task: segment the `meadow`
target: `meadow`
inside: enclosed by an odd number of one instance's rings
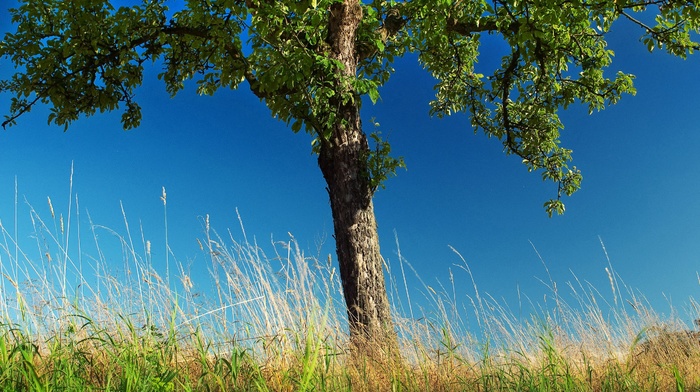
[[[43,217],[29,205],[31,233],[17,233],[17,215],[9,226],[0,221],[0,296],[0,391],[514,391],[671,391],[700,390],[700,347],[697,334],[676,314],[661,318],[638,292],[627,287],[609,262],[609,287],[596,287],[575,279],[569,283],[545,282],[551,291],[549,304],[530,304],[535,311],[524,318],[479,289],[464,261],[454,281],[472,284],[474,295],[458,299],[453,286],[408,288],[406,276],[414,271],[402,258],[387,273],[401,355],[373,356],[353,355],[348,348],[348,338],[338,273],[332,262],[307,255],[294,238],[264,246],[229,234],[219,235],[205,216],[200,246],[210,274],[209,282],[194,282],[185,266],[174,257],[166,259],[167,273],[155,269],[150,244],[138,230],[130,229],[126,215],[122,231],[99,226],[70,205],[66,214],[55,212],[49,198],[50,215]],[[118,240],[120,252],[101,246],[105,232]],[[421,304],[410,300],[413,289],[421,294]],[[19,239],[31,238],[36,242],[29,247]],[[476,322],[476,330],[465,322],[467,317]],[[88,241],[95,254],[86,254]]]

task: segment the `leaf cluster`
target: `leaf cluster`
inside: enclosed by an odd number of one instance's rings
[[[438,7],[425,7],[416,11],[420,16],[411,26],[420,62],[438,80],[436,97],[431,104],[431,112],[439,117],[459,112],[469,112],[473,129],[500,140],[506,153],[518,155],[529,171],[541,171],[543,180],[550,180],[558,184],[557,198],[544,204],[548,213],[565,211],[560,199],[562,195],[571,195],[579,188],[582,177],[578,169],[568,167],[573,151],[560,146],[560,132],[563,127],[557,111],[576,102],[587,105],[590,113],[617,102],[624,93],[634,94],[633,76],[622,73],[607,75],[605,70],[611,63],[613,54],[600,31],[596,29],[594,7],[583,1],[552,2],[554,1],[497,1],[491,2],[482,1],[462,2],[440,1]],[[484,34],[497,35],[508,48],[501,61],[501,66],[488,75],[475,72],[475,65],[479,57],[480,38]],[[444,26],[442,35],[435,26]]]
[[[369,135],[374,147],[365,156],[366,164],[364,165],[367,169],[365,174],[368,179],[372,193],[376,192],[380,188],[385,190],[385,181],[391,177],[396,176],[396,171],[399,167],[405,169],[406,167],[403,157],[394,158],[391,154],[391,147],[389,142],[381,137],[381,132],[377,129]],[[380,125],[372,119],[376,129]]]
[[[81,114],[89,116],[95,113],[116,110],[122,103],[127,107],[121,119],[126,129],[138,125],[141,117],[139,106],[133,100],[134,89],[142,83],[143,63],[154,56],[147,43],[157,38],[157,25],[164,20],[165,7],[161,3],[144,1],[142,5],[115,9],[109,2],[97,0],[65,2],[53,0],[23,1],[19,8],[11,9],[12,21],[17,27],[16,33],[6,33],[0,45],[0,57],[9,59],[21,71],[14,74],[10,80],[3,81],[0,90],[13,92],[9,115],[4,118],[3,127],[15,124],[15,120],[38,102],[52,104],[48,121],[67,128],[70,123],[78,119]]]

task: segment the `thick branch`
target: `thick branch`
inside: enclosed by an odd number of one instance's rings
[[[400,4],[394,7],[387,10],[384,20],[380,29],[380,34],[383,42],[386,43],[388,39],[395,36],[406,24],[407,20],[401,13],[401,9]]]
[[[241,50],[241,49],[231,44],[227,44],[225,49],[229,56],[240,63],[246,80],[249,84],[251,90],[258,98],[263,99],[268,98],[270,94],[262,91],[259,83]],[[207,29],[184,26],[172,25],[174,26],[167,26],[162,29],[162,32],[169,35],[184,36],[192,36],[207,40],[212,38]]]
[[[228,42],[225,46],[226,53],[235,61],[239,63],[240,67],[252,93],[261,100],[275,98],[288,100],[287,96],[298,92],[282,87],[274,91],[264,91],[261,87],[261,85],[250,66],[247,59],[242,52],[241,48]],[[166,34],[182,36],[186,35],[208,40],[212,38],[208,30],[203,28],[195,28],[184,26],[169,26],[162,29],[162,32]],[[310,116],[308,113],[292,104],[292,110],[294,117],[304,120],[314,128],[320,132],[321,127],[317,120]]]

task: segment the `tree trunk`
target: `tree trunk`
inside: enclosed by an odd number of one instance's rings
[[[348,145],[335,151],[334,158],[320,159],[322,170],[327,181],[333,218],[336,247],[344,296],[346,303],[351,337],[354,342],[375,341],[382,344],[394,345],[395,338],[383,271],[383,260],[381,256],[374,212],[369,188],[362,176],[357,158],[358,153],[363,151],[361,144],[366,143],[360,129],[347,131],[348,136],[355,137],[353,144],[360,144],[359,149],[352,145]]]
[[[334,224],[336,248],[348,317],[352,344],[380,344],[384,349],[396,347],[396,338],[391,317],[383,270],[383,260],[380,253],[376,222],[372,202],[373,192],[367,172],[367,157],[370,152],[366,136],[362,130],[359,108],[359,96],[350,102],[342,103],[341,94],[352,93],[342,78],[337,78],[336,95],[336,121],[329,140],[323,142],[319,155],[319,165],[327,183]],[[329,41],[333,56],[344,64],[341,76],[354,78],[357,66],[355,51],[355,31],[362,17],[362,11],[358,0],[346,0],[332,5],[329,26]]]

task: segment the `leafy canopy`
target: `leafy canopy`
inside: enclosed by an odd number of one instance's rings
[[[570,166],[572,151],[560,146],[561,122],[556,112],[576,102],[587,106],[591,112],[617,102],[623,93],[634,93],[632,74],[606,72],[614,56],[604,39],[616,20],[624,19],[638,27],[647,50],[661,49],[684,58],[699,48],[696,38],[700,25],[700,9],[697,0],[461,0],[363,1],[355,51],[359,64],[355,77],[342,76],[342,64],[335,60],[328,42],[330,5],[339,0],[188,0],[180,10],[169,10],[167,0],[149,0],[118,7],[106,0],[21,0],[18,7],[10,10],[17,32],[6,34],[0,44],[0,56],[11,61],[19,71],[9,80],[0,82],[0,90],[14,95],[3,126],[15,124],[17,118],[38,103],[51,104],[48,122],[67,127],[81,116],[123,108],[122,121],[125,130],[140,125],[141,110],[135,99],[147,62],[163,67],[160,77],[170,95],[178,93],[188,79],[196,80],[198,94],[213,94],[220,88],[237,89],[242,82],[269,107],[273,116],[289,124],[295,133],[303,129],[313,136],[313,151],[329,145],[339,103],[361,105],[364,96],[374,103],[379,99],[381,86],[392,76],[394,59],[415,52],[422,66],[436,78],[436,97],[430,104],[431,114],[440,117],[462,112],[470,114],[472,128],[502,141],[505,153],[518,155],[529,171],[541,171],[543,179],[558,183],[557,198],[544,203],[548,214],[564,212],[561,195],[571,195],[581,186],[581,172]],[[404,162],[389,156],[389,145],[375,133],[372,137],[377,147],[368,154],[366,168],[375,189]],[[509,47],[498,68],[488,75],[474,73],[483,34],[497,36]]]

